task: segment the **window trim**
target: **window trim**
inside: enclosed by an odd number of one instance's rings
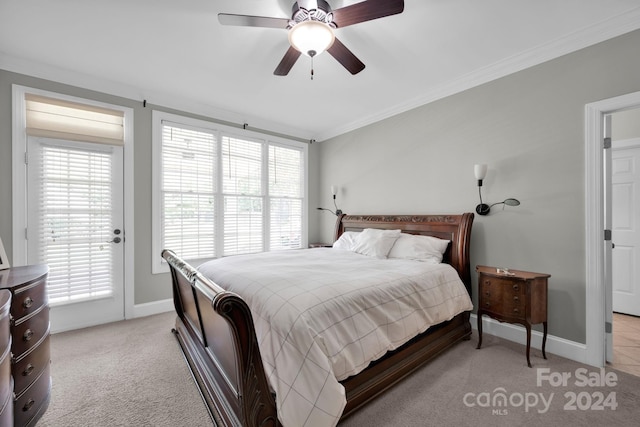
[[[152,117],[152,229],[152,274],[161,274],[169,271],[168,265],[161,255],[163,249],[161,232],[162,204],[162,127],[163,121],[190,128],[215,132],[220,142],[221,134],[264,143],[264,150],[267,154],[263,155],[263,185],[268,185],[268,147],[271,145],[301,150],[303,157],[302,211],[302,247],[307,247],[308,241],[308,144],[255,131],[239,128],[204,120],[174,114],[158,110],[152,110]],[[267,188],[263,193],[265,219],[268,219],[269,194]],[[269,222],[267,221],[264,226],[263,230],[267,251],[269,247]],[[222,221],[217,221],[216,226],[216,239],[220,239],[223,234]],[[219,202],[216,206],[216,218],[223,218],[223,205]],[[189,261],[192,265],[196,266],[210,258]],[[218,179],[221,180],[222,168],[218,167]],[[220,251],[224,245],[219,242]]]

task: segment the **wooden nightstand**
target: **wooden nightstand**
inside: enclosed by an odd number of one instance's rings
[[[542,355],[546,359],[545,349],[547,336],[547,301],[548,285],[547,280],[551,275],[524,271],[511,270],[507,273],[498,273],[497,267],[477,266],[476,270],[478,274],[478,299],[477,322],[479,337],[477,349],[481,348],[482,340],[482,315],[485,314],[502,322],[522,324],[526,329],[527,336],[526,355],[528,367],[531,367],[530,358],[531,324],[543,323]]]

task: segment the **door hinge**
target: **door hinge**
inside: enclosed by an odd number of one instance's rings
[[[605,137],[603,141],[603,147],[604,149],[608,149],[611,148],[612,144],[612,142],[611,137]]]
[[[605,322],[605,333],[612,333],[612,323],[610,322]]]
[[[28,164],[28,152],[25,152],[24,155],[24,162],[27,166]]]
[[[24,231],[24,236],[25,240],[28,240],[28,228],[25,228]]]
[[[605,229],[604,232],[604,240],[607,241],[611,241],[612,239],[612,231],[608,229]]]

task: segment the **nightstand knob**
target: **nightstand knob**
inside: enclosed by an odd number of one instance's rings
[[[519,309],[518,308],[514,308],[513,311],[515,313],[519,313]]]
[[[519,290],[519,286],[518,284],[514,284],[513,286],[513,290],[517,291]]]
[[[491,283],[491,281],[489,280],[485,280],[484,284],[486,285],[490,285]]]
[[[487,296],[490,296],[490,292],[486,291],[488,292],[485,292],[486,297]]]
[[[485,305],[486,307],[490,307],[490,303],[488,302],[486,302]]]
[[[514,301],[519,301],[519,297],[518,296],[514,296],[513,300],[514,298]]]

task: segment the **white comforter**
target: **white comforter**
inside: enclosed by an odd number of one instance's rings
[[[346,403],[344,388],[338,381],[360,372],[370,363],[433,325],[450,319],[460,312],[472,309],[472,303],[464,286],[454,269],[446,264],[433,265],[409,260],[377,259],[347,251],[328,248],[263,253],[253,255],[227,257],[204,263],[198,270],[222,287],[240,295],[249,305],[254,321],[266,375],[275,393],[279,419],[285,427],[320,426],[336,426]]]

